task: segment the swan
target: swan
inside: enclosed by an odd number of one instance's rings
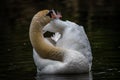
[[[58,18],[57,18],[53,20],[44,27],[43,30],[45,32],[47,31],[51,32],[55,32],[55,36],[51,38],[56,42],[56,46],[69,49],[75,50],[82,53],[88,60],[89,62],[89,68],[91,71],[92,61],[92,53],[89,41],[87,36],[84,30],[83,26],[79,25],[76,24],[76,23],[66,20],[67,21],[63,21]],[[56,15],[60,13],[58,13],[56,14],[54,11],[54,15]]]
[[[31,22],[29,32],[30,41],[33,48],[33,57],[35,64],[37,68],[37,73],[40,74],[64,74],[81,73],[85,73],[89,72],[90,68],[89,70],[89,62],[87,58],[80,52],[76,50],[65,48],[57,46],[55,46],[50,42],[44,38],[43,33],[43,29],[49,22],[53,20],[54,16],[53,18],[53,11],[47,10],[44,10],[40,11],[36,14],[34,16]]]

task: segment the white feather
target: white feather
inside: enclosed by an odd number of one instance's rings
[[[88,39],[82,26],[80,26],[72,22],[68,21],[62,21],[58,19],[56,20],[55,20],[51,22],[47,25],[45,27],[43,30],[45,31],[58,32],[60,33],[56,33],[52,38],[56,43],[55,45],[58,47],[59,47],[63,48],[66,54],[64,54],[63,62],[47,59],[44,59],[39,56],[33,48],[33,56],[36,67],[37,65],[37,70],[38,74],[57,74],[74,73],[82,73],[89,72],[91,69],[92,61],[92,57],[90,45]],[[51,46],[52,44],[47,40],[46,42],[50,44]]]

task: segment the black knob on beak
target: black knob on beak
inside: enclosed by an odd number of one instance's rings
[[[51,14],[54,12],[51,10],[49,10],[48,14],[45,15],[48,16],[51,18],[52,18]]]

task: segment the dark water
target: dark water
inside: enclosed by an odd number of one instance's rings
[[[119,7],[120,1],[118,0],[88,0],[63,0],[59,1],[55,0],[54,1],[50,0],[10,0],[9,1],[3,0],[0,6],[0,36],[0,80],[94,80],[119,80],[120,70],[120,38],[119,19],[119,15],[120,11]],[[34,14],[40,10],[45,9],[45,8],[50,9],[55,9],[61,11],[63,16],[63,20],[70,20],[79,24],[83,25],[85,29],[91,44],[93,55],[93,62],[92,71],[90,74],[68,75],[46,75],[36,76],[36,68],[33,61],[32,54],[32,49],[31,45],[29,41],[29,34],[28,36],[29,26],[30,22]]]

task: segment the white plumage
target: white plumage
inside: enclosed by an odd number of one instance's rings
[[[66,20],[68,21],[63,21],[59,19],[56,19],[52,21],[42,29],[45,31],[55,32],[59,32],[60,34],[57,33],[58,37],[61,33],[61,38],[58,38],[60,39],[56,42],[56,46],[69,49],[75,50],[82,53],[88,60],[89,62],[90,71],[91,70],[92,62],[92,56],[90,44],[86,34],[83,27],[84,26],[80,26],[73,22]]]

